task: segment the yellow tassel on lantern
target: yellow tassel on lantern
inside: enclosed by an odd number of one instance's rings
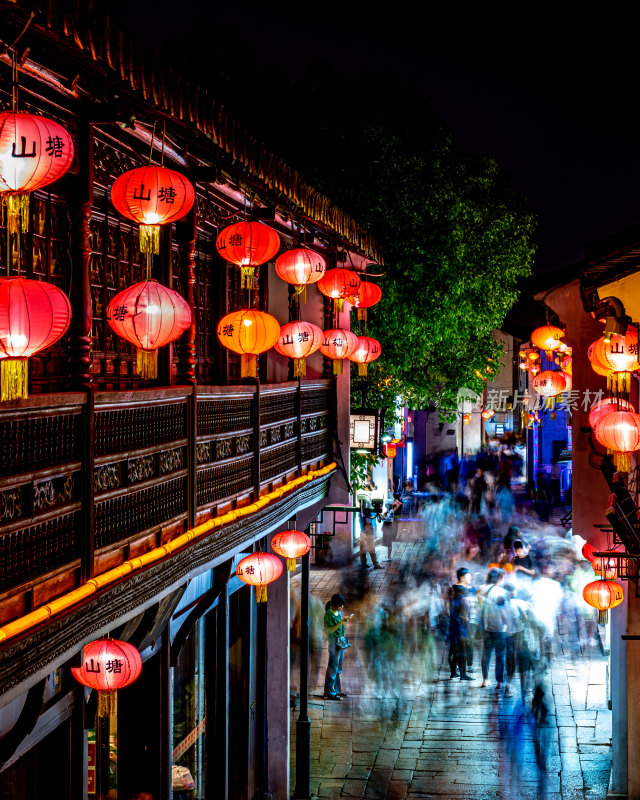
[[[26,399],[28,396],[28,358],[4,358],[0,360],[0,401],[6,401],[20,399]]]
[[[293,371],[294,377],[302,377],[306,375],[306,358],[300,358],[298,359],[294,359],[294,369]]]
[[[288,558],[286,559],[287,567],[287,571],[290,572],[294,572],[296,569],[296,559],[294,558]]]
[[[143,380],[156,380],[158,373],[158,350],[149,350],[137,349],[137,372],[139,377]]]
[[[250,377],[257,377],[257,358],[255,354],[241,354],[241,378]]]
[[[599,624],[606,624],[608,621],[608,610],[604,609],[606,610],[599,610],[598,616],[598,620]]]
[[[98,702],[97,715],[101,718],[109,717],[115,715],[116,711],[116,691],[98,691]]]
[[[631,470],[631,461],[630,454],[626,452],[613,452],[612,454],[614,465],[619,473],[620,472],[629,473]]]
[[[306,284],[300,285],[295,285],[295,292],[299,297],[299,302],[305,304],[307,301]]]
[[[255,281],[255,266],[241,266],[241,288],[252,289],[256,288]]]
[[[7,208],[7,228],[11,234],[16,234],[20,232],[27,232],[29,227],[29,193],[23,193],[18,192],[14,193],[9,193],[5,196]]]
[[[334,298],[334,307],[337,312],[342,312],[344,308],[344,298]]]
[[[333,362],[333,374],[335,375],[339,375],[343,373],[343,363],[341,359],[334,359]]]
[[[358,308],[357,310],[357,314],[358,320],[362,322],[366,322],[368,318],[367,315],[367,308]]]
[[[367,371],[367,363],[359,363],[358,366],[358,372],[359,376],[367,376],[368,372]]]
[[[256,587],[256,603],[267,602],[267,585],[260,585]]]
[[[139,237],[140,251],[144,253],[155,254],[159,254],[159,243],[160,225],[139,225]]]

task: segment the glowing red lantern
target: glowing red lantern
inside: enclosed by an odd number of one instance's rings
[[[260,222],[247,222],[243,221],[227,227],[220,232],[216,241],[216,247],[219,254],[226,260],[240,267],[242,276],[241,281],[241,287],[254,288],[254,279],[255,267],[265,263],[272,259],[280,248],[280,238],[276,231]]]
[[[562,373],[549,370],[545,370],[535,376],[533,382],[533,387],[536,392],[541,395],[549,398],[554,397],[565,390],[566,383]]]
[[[241,355],[241,377],[257,377],[257,355],[273,347],[277,342],[280,332],[280,326],[276,318],[269,314],[255,309],[241,309],[227,315],[220,320],[217,330],[217,336],[223,346]]]
[[[159,226],[174,222],[185,216],[190,211],[195,199],[195,190],[189,180],[176,171],[160,166],[149,165],[130,170],[120,175],[115,181],[111,190],[112,202],[118,213],[140,224],[140,251],[147,253],[159,253]]]
[[[256,552],[242,559],[236,567],[236,576],[245,583],[256,587],[256,601],[259,603],[267,600],[267,585],[277,579],[283,572],[282,562],[277,556],[268,553]]]
[[[359,345],[359,337],[354,333],[345,329],[331,329],[323,332],[322,342],[319,349],[327,357],[333,359],[333,374],[337,375],[342,373],[343,369],[342,359],[348,358],[355,352]]]
[[[70,668],[74,678],[87,687],[98,691],[98,716],[103,717],[115,712],[115,692],[134,682],[140,674],[142,667],[140,654],[136,647],[126,642],[115,639],[100,639],[85,645],[83,649],[82,666]]]
[[[397,453],[397,445],[393,442],[383,444],[383,451],[386,458],[391,459],[395,458]]]
[[[635,409],[630,402],[622,398],[615,398],[607,397],[595,403],[591,408],[588,419],[588,423],[591,428],[595,429],[597,422],[604,416],[614,411],[629,411],[634,413]]]
[[[597,346],[600,340],[597,340],[589,346],[587,353],[593,371],[600,376],[609,376],[611,371],[607,364],[603,363],[600,358]]]
[[[640,450],[640,415],[629,411],[613,411],[602,416],[597,422],[593,432],[596,439],[601,445],[607,448],[608,453],[612,454],[614,463],[619,472],[629,472],[631,468],[630,453]]]
[[[599,580],[590,583],[585,586],[583,590],[583,599],[590,605],[599,610],[599,623],[603,624],[608,621],[608,609],[617,607],[624,601],[624,592],[622,586],[611,580]]]
[[[373,306],[379,302],[382,296],[382,289],[376,284],[371,283],[367,281],[362,281],[359,289],[357,295],[350,295],[345,298],[350,304],[358,309],[358,319],[361,321],[367,321],[367,309]]]
[[[322,329],[311,323],[304,321],[286,323],[280,328],[279,335],[274,347],[277,352],[290,358],[294,359],[294,376],[298,377],[306,375],[306,357],[319,349],[323,334]]]
[[[376,339],[366,336],[358,336],[358,345],[356,349],[348,358],[352,361],[358,364],[358,374],[362,376],[367,376],[367,365],[381,356],[381,345]]]
[[[565,383],[564,392],[570,392],[572,389],[572,376],[568,373],[562,370],[560,374],[561,374],[564,379]]]
[[[71,318],[71,306],[65,293],[53,284],[19,277],[0,277],[0,397],[2,401],[28,397],[28,358],[58,341],[67,331]]]
[[[72,138],[63,126],[48,118],[24,112],[5,111],[0,113],[0,193],[7,204],[9,230],[14,234],[20,226],[24,232],[28,229],[28,193],[57,181],[69,168],[73,159],[74,150]]]
[[[157,378],[157,352],[159,348],[175,340],[192,324],[192,312],[187,302],[179,293],[164,286],[156,281],[141,281],[116,294],[108,305],[106,313],[107,322],[117,335],[132,343],[137,349],[137,373],[143,380],[151,380]]]
[[[560,349],[561,341],[565,334],[563,330],[555,326],[545,325],[534,330],[531,335],[531,341],[533,345],[548,353]]]
[[[600,363],[608,369],[608,387],[613,386],[619,392],[630,392],[630,384],[631,372],[640,369],[638,361],[638,336],[634,328],[630,327],[624,336],[614,334],[610,342],[606,342],[602,336],[595,344],[595,350]]]
[[[591,562],[593,559],[593,553],[595,552],[595,548],[588,542],[585,542],[582,548],[582,553],[583,557]]]
[[[338,311],[343,310],[344,300],[345,297],[354,297],[359,291],[361,283],[359,276],[352,270],[341,268],[335,268],[327,271],[318,283],[318,289],[324,295],[334,300]]]
[[[294,285],[298,294],[303,294],[307,285],[317,282],[322,278],[326,270],[326,263],[321,256],[305,248],[294,248],[280,255],[275,262],[275,271],[282,280]]]
[[[288,530],[275,534],[271,541],[271,546],[275,553],[287,559],[287,571],[295,571],[296,567],[296,558],[301,557],[308,553],[311,547],[311,541],[308,535],[301,531],[295,530]]]
[[[594,556],[591,560],[593,572],[606,580],[613,580],[618,576],[619,560],[616,556],[602,555],[604,556]],[[608,553],[616,554],[616,551],[604,551]]]
[[[481,412],[481,416],[485,421],[490,419],[495,415],[495,411],[492,409],[485,409]]]
[[[465,425],[468,425],[471,420],[471,414],[467,413],[463,414],[462,418]]]

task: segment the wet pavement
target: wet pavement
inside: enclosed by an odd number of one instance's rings
[[[423,798],[500,798],[594,800],[606,797],[610,771],[611,717],[606,698],[606,659],[593,639],[577,654],[568,637],[557,637],[550,667],[537,675],[548,707],[547,724],[539,729],[531,712],[533,683],[528,688],[523,706],[516,675],[511,697],[495,693],[495,682],[481,689],[480,648],[476,643],[473,681],[450,680],[446,645],[437,633],[425,649],[408,647],[391,663],[381,664],[373,675],[363,635],[367,622],[361,618],[346,631],[353,645],[345,654],[342,688],[350,695],[341,702],[321,699],[327,656],[324,646],[312,662],[309,713],[311,720],[311,794],[323,798],[354,798],[404,800]],[[371,593],[380,597],[393,592],[425,559],[425,545],[420,522],[401,522],[392,562],[384,562],[386,548],[376,548],[384,568],[363,573]],[[355,577],[361,581],[363,574],[355,563],[345,570],[311,569],[311,593],[324,603],[335,591],[349,592],[345,613],[369,613],[350,589]],[[299,707],[297,703],[291,719],[292,798],[295,784],[295,724]],[[297,692],[299,663],[294,659],[291,675],[291,693]],[[545,769],[538,769],[536,755],[546,751]],[[300,574],[291,580],[294,592],[299,585]]]

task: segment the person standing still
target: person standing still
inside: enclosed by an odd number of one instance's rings
[[[378,562],[375,547],[375,533],[373,525],[375,514],[369,495],[363,494],[360,499],[360,523],[361,527],[360,540],[360,562],[363,569],[367,569],[367,553],[369,553],[371,558],[372,564],[375,569],[379,569],[380,565]]]
[[[329,657],[325,678],[324,699],[340,701],[348,695],[341,689],[341,675],[345,649],[338,646],[338,639],[345,636],[345,622],[353,618],[353,614],[343,617],[342,612],[345,602],[344,596],[335,593],[327,603],[324,618],[324,624],[328,647]]]

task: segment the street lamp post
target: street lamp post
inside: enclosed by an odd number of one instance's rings
[[[301,625],[300,648],[300,680],[299,684],[300,704],[300,712],[296,725],[296,777],[295,798],[306,800],[310,797],[310,736],[311,722],[308,715],[309,637],[309,593],[310,553],[308,552],[302,558],[301,593]]]

